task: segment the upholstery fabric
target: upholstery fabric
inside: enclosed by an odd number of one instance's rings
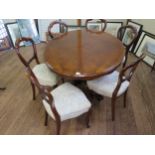
[[[58,80],[58,76],[50,70],[46,64],[40,64],[36,65],[33,69],[33,71],[38,80],[41,85],[48,86],[52,86],[56,85]]]
[[[114,91],[116,87],[118,82],[119,72],[115,71],[111,73],[111,74],[100,77],[94,80],[87,81],[87,84],[89,88],[90,89],[97,93],[101,95],[106,96],[111,98]],[[129,86],[129,81],[124,81],[121,85],[117,95],[118,96],[122,95],[127,89]]]
[[[51,93],[53,97],[55,106],[60,116],[61,120],[62,121],[73,118],[79,116],[84,113],[88,112],[91,106],[91,104],[83,92],[78,88],[67,82],[54,89]],[[46,110],[51,117],[55,120],[54,114],[53,113],[51,109],[49,104],[44,100],[43,99],[43,104]]]

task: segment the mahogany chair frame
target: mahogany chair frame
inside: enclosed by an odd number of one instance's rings
[[[112,120],[113,122],[115,119],[115,104],[117,97],[118,92],[123,82],[127,80],[127,81],[131,82],[130,81],[139,63],[144,59],[145,55],[144,54],[135,62],[134,62],[131,64],[125,67],[123,67],[119,74],[118,81],[117,85],[112,95],[111,104]],[[124,109],[126,106],[126,98],[128,90],[129,89],[127,89],[124,94]]]
[[[128,44],[123,43],[123,45],[124,45],[126,49],[125,54],[125,61],[123,63],[123,67],[125,67],[128,59],[128,54],[131,47],[134,43],[136,40],[138,36],[138,32],[137,32],[136,28],[131,25],[128,25],[120,27],[117,34],[117,38],[121,41],[123,41],[124,34],[127,29],[130,29],[132,34],[133,34],[133,38],[131,42]]]
[[[104,19],[97,19],[97,22],[95,23],[104,23],[104,26],[101,31],[98,31],[99,32],[104,32],[107,26],[107,21]],[[98,33],[97,32],[97,31],[89,30],[88,26],[89,22],[94,20],[96,19],[87,19],[85,23],[85,25],[86,29],[92,32]]]
[[[37,49],[35,44],[33,40],[34,39],[24,37],[22,38],[18,38],[16,41],[15,46],[16,52],[19,58],[26,68],[29,67],[30,67],[30,63],[34,60],[35,60],[37,64],[40,64],[37,54]],[[22,42],[31,42],[32,44],[33,51],[33,55],[27,62],[26,60],[22,55],[20,52],[20,43]],[[33,95],[33,100],[35,100],[35,87],[33,83],[31,82],[32,89]]]
[[[56,124],[56,134],[58,135],[60,134],[61,126],[61,119],[59,114],[55,106],[54,100],[52,94],[49,92],[51,92],[53,88],[49,86],[44,86],[40,85],[40,84],[37,79],[36,77],[29,66],[26,68],[27,74],[31,82],[32,83],[37,87],[41,96],[42,100],[44,100],[49,104],[52,111],[54,115]],[[86,117],[86,126],[89,127],[89,118],[91,110],[91,107],[90,110],[85,114],[87,114]],[[48,124],[48,115],[46,111],[45,112],[45,118],[44,125],[47,126]]]
[[[63,35],[67,33],[68,31],[68,25],[61,21],[54,21],[51,23],[50,24],[48,27],[48,31],[46,35],[48,36],[48,35],[52,38],[50,39],[58,38]],[[56,33],[51,32],[52,27],[57,24],[58,24],[59,24],[60,28],[60,33],[57,34],[59,35],[56,35]],[[66,30],[64,33],[64,27],[66,28],[65,31]]]

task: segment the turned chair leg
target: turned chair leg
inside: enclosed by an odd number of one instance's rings
[[[61,122],[60,121],[56,121],[56,134],[59,135],[60,135],[61,126]]]
[[[37,99],[35,97],[35,85],[31,82],[32,89],[33,95],[33,100]]]
[[[87,112],[86,117],[86,127],[89,128],[90,128],[90,119],[91,109]]]
[[[111,105],[111,109],[112,119],[113,122],[115,119],[115,107],[116,97],[112,97]]]
[[[44,125],[47,126],[48,124],[48,115],[46,111],[45,112],[45,118]]]
[[[124,108],[126,108],[126,103],[127,91],[124,93]]]

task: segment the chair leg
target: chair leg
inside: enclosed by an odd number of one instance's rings
[[[126,102],[127,92],[128,92],[127,90],[124,94],[124,108],[126,108]]]
[[[90,128],[90,119],[91,109],[87,112],[86,117],[86,127],[89,128]]]
[[[123,63],[123,69],[125,67],[128,60],[128,54],[126,54],[125,57],[125,61]]]
[[[60,121],[56,121],[56,134],[59,135],[60,135],[61,126],[61,122]]]
[[[115,119],[115,107],[116,97],[112,97],[111,106],[112,119],[113,122]]]
[[[151,72],[154,70],[155,66],[155,61],[151,69]]]
[[[47,126],[48,124],[48,115],[46,111],[45,112],[45,118],[44,125]]]
[[[31,82],[32,89],[33,93],[33,100],[37,99],[35,97],[35,85]]]

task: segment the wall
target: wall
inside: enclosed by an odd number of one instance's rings
[[[128,20],[124,19],[106,19],[107,21],[112,22],[123,22],[123,24],[126,24],[126,21]],[[85,19],[82,19],[82,25],[86,24],[85,23]]]
[[[5,23],[9,23],[16,22],[16,19],[3,19],[4,24]]]
[[[46,41],[46,38],[45,33],[47,32],[48,26],[52,21],[57,20],[55,19],[40,19],[38,20],[39,30],[40,38],[42,41]],[[77,25],[77,19],[60,19],[68,25]],[[125,25],[126,23],[126,19],[107,19],[108,21],[123,22]],[[85,25],[85,19],[82,19],[82,25]]]
[[[77,19],[62,19],[62,21],[63,21],[69,25],[77,25]],[[120,22],[124,22],[122,23],[126,24],[126,19],[106,19],[107,21]],[[85,24],[86,19],[82,19],[82,23],[81,21],[82,25],[86,25]]]
[[[143,30],[147,31],[153,34],[155,34],[155,19],[133,19],[132,21],[136,22],[143,25]]]

